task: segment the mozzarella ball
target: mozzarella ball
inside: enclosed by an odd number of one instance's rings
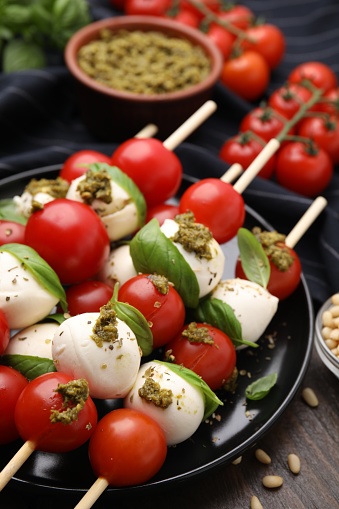
[[[59,327],[57,322],[53,321],[53,322],[40,323],[32,325],[21,330],[14,335],[13,335],[5,352],[4,355],[17,355],[38,357],[52,360],[52,342],[54,334]]]
[[[118,339],[110,342],[104,342],[101,347],[92,338],[94,326],[101,313],[84,313],[67,319],[59,327],[54,335],[52,347],[52,355],[57,370],[65,372],[75,378],[84,378],[88,381],[91,397],[101,399],[124,398],[133,385],[139,370],[141,359],[141,352],[136,337],[126,323],[117,318]]]
[[[196,387],[190,384],[183,378],[171,370],[167,366],[155,361],[142,364],[133,387],[127,396],[124,400],[124,407],[131,408],[142,412],[153,418],[165,432],[166,440],[168,445],[174,445],[184,441],[195,433],[202,421],[204,414],[204,397],[201,391]],[[146,399],[140,395],[140,390],[142,391],[147,380],[160,385],[159,390],[170,391],[170,402],[166,408],[159,406],[153,402]]]
[[[18,259],[10,253],[5,251],[0,251],[0,308],[6,316],[8,323],[10,329],[20,329],[29,326],[38,322],[50,314],[53,309],[58,302],[58,298],[50,293],[44,288],[40,284],[33,276],[29,270],[24,268]]]
[[[128,244],[124,244],[113,249],[110,253],[109,257],[97,275],[97,278],[113,288],[117,281],[120,285],[120,286],[133,277],[137,275],[130,252],[130,248]]]
[[[173,242],[173,243],[189,265],[195,274],[200,288],[199,299],[209,294],[215,287],[221,279],[223,274],[225,262],[225,256],[218,242],[213,237],[208,244],[209,248],[212,255],[211,259],[200,257],[193,252],[188,252],[179,242]],[[160,229],[165,236],[170,239],[176,234],[179,229],[179,224],[174,220],[170,219],[166,219]]]
[[[55,199],[53,196],[45,192],[37,192],[34,196],[28,191],[24,191],[21,196],[14,196],[13,200],[17,207],[18,212],[28,218],[31,214],[33,197],[35,202],[37,202],[42,205],[44,205]]]
[[[261,337],[277,311],[279,299],[271,294],[265,289],[257,283],[238,278],[222,280],[213,291],[211,298],[216,298],[228,304],[233,310],[242,327],[242,335],[244,340],[255,342]],[[243,348],[241,345],[238,349]]]

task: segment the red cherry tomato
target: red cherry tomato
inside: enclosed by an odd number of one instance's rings
[[[268,105],[273,109],[288,119],[291,119],[299,110],[302,104],[306,103],[310,99],[312,95],[311,91],[304,87],[298,84],[291,83],[287,83],[287,84],[275,90],[271,95],[268,100]]]
[[[329,156],[324,150],[313,145],[313,149],[308,149],[304,142],[290,142],[280,149],[277,156],[275,173],[278,183],[287,189],[308,197],[313,197],[319,194],[326,189],[330,182],[333,174],[333,164]]]
[[[215,23],[211,23],[206,34],[209,39],[214,43],[221,52],[225,61],[230,57],[233,48],[233,44],[235,40],[235,36],[230,32],[225,29],[221,26]]]
[[[147,210],[146,221],[147,222],[156,217],[161,227],[165,219],[174,219],[179,213],[179,208],[177,205],[165,204],[162,204],[152,207]]]
[[[124,11],[126,15],[139,15],[160,16],[164,16],[171,6],[171,0],[125,0],[124,7]]]
[[[111,299],[113,293],[112,288],[103,282],[95,280],[90,280],[70,286],[66,291],[66,297],[68,305],[68,312],[73,316],[88,312],[99,312],[101,307]]]
[[[53,410],[61,412],[65,409],[63,396],[56,390],[59,384],[67,384],[73,378],[61,372],[54,372],[41,375],[30,382],[21,393],[18,399],[15,410],[15,423],[21,437],[25,441],[31,441],[38,450],[49,452],[66,452],[74,449],[85,443],[91,436],[97,423],[97,411],[94,403],[89,395],[83,407],[78,414],[77,419],[65,424],[61,422],[52,423],[50,417]],[[66,408],[75,404],[67,403]]]
[[[29,382],[21,373],[10,367],[0,365],[0,441],[0,445],[6,444],[15,440],[20,436],[15,424],[14,415],[16,403],[23,389],[27,386]]]
[[[220,243],[226,242],[235,236],[238,230],[243,224],[245,217],[245,210],[244,201],[241,195],[233,189],[232,185],[215,178],[208,178],[197,182],[188,187],[181,197],[179,204],[179,209],[180,213],[184,213],[188,211],[192,211],[195,217],[196,222],[201,223],[208,227],[211,231],[215,240]]]
[[[243,40],[241,45],[244,50],[251,50],[256,51],[263,56],[272,70],[276,68],[281,62],[285,54],[286,44],[285,37],[282,31],[276,26],[272,24],[264,24],[246,28],[246,35],[249,37]]]
[[[321,100],[314,106],[314,110],[338,116],[339,110],[339,88],[334,88],[329,90],[323,95]]]
[[[164,146],[161,141],[154,138],[145,139],[139,138],[133,138],[120,144],[112,156],[111,164],[117,166],[123,171],[132,179],[142,192],[149,207],[163,203],[175,195],[177,192],[181,183],[183,170],[181,163],[178,157]]]
[[[275,114],[275,112],[272,108],[266,107],[256,107],[244,116],[239,128],[240,132],[250,131],[252,132],[267,142],[271,139],[277,137],[285,125],[285,121]],[[289,132],[289,134],[294,134],[294,129],[293,127]]]
[[[82,150],[77,152],[76,152],[66,159],[60,171],[59,176],[69,182],[82,175],[87,171],[88,165],[93,163],[100,162],[110,164],[110,157],[100,152],[92,150]]]
[[[72,284],[81,282],[92,277],[99,272],[103,264],[109,255],[110,247],[109,239],[105,228],[100,218],[88,205],[68,199],[57,199],[45,205],[43,209],[35,212],[29,217],[26,227],[25,243],[37,251],[42,258],[54,269],[63,284]]]
[[[236,364],[236,353],[235,348],[230,338],[222,331],[208,324],[202,323],[196,323],[197,329],[201,331],[204,329],[209,342],[195,341],[185,335],[189,329],[190,325],[186,325],[182,330],[180,334],[166,346],[165,357],[173,359],[176,364],[182,365],[198,374],[209,386],[213,390],[219,389],[229,379],[232,374]]]
[[[177,15],[173,16],[173,20],[174,20],[185,25],[193,28],[197,28],[199,27],[200,19],[197,13],[194,12],[187,9],[182,8],[175,14]]]
[[[300,281],[302,269],[299,257],[295,251],[282,243],[277,243],[282,249],[288,252],[293,259],[292,265],[285,271],[280,270],[272,261],[269,256],[270,266],[270,278],[268,283],[267,290],[273,295],[277,297],[281,300],[284,300],[294,292],[298,286]],[[236,277],[243,279],[247,279],[242,267],[240,259],[237,262],[235,271]]]
[[[292,83],[300,83],[304,80],[308,80],[312,82],[315,87],[322,89],[325,93],[329,90],[337,87],[337,79],[336,75],[332,69],[324,63],[320,62],[312,62],[303,63],[294,68],[288,77],[288,81]]]
[[[23,244],[25,235],[25,225],[12,221],[2,220],[0,222],[0,245],[11,243],[19,243]]]
[[[156,422],[150,417],[132,409],[122,408],[112,411],[105,415],[99,422],[89,442],[89,456],[92,468],[97,477],[103,477],[110,485],[118,487],[136,485],[143,483],[149,480],[160,470],[167,456],[167,446],[164,432]]]
[[[316,116],[314,117],[307,117],[301,121],[298,127],[298,135],[308,138],[310,138],[320,147],[328,153],[334,164],[339,163],[339,127],[338,120],[335,116],[327,117]]]
[[[225,141],[220,150],[219,157],[230,165],[235,163],[239,163],[245,171],[248,167],[262,150],[264,145],[247,133],[240,133],[239,135],[232,137]],[[258,174],[261,178],[269,179],[273,174],[275,167],[276,156],[274,154],[263,167]]]
[[[245,100],[252,101],[259,99],[265,92],[269,83],[270,77],[270,69],[265,59],[259,53],[252,51],[245,51],[238,56],[231,58],[225,62],[220,77],[221,81],[225,86]]]
[[[185,317],[185,308],[182,299],[173,286],[169,285],[167,293],[162,293],[152,281],[153,275],[140,274],[130,279],[122,285],[119,291],[119,301],[128,303],[138,309],[144,316],[150,324],[153,337],[153,347],[157,348],[169,342],[181,329],[184,323]]]
[[[221,21],[225,21],[238,28],[244,30],[248,28],[251,24],[255,16],[252,10],[244,5],[238,4],[239,5],[231,4],[230,3],[230,7],[219,11],[218,16]],[[220,9],[220,3],[219,6]]]
[[[10,339],[10,330],[6,316],[0,308],[0,356],[3,355],[3,354],[7,347]]]
[[[179,5],[180,9],[191,12],[197,16],[199,20],[199,22],[204,18],[204,14],[192,3],[186,0],[179,0]],[[218,12],[218,11],[220,7],[220,1],[218,0],[201,0],[201,4],[209,9],[213,12]]]

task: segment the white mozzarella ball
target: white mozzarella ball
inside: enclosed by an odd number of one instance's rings
[[[57,322],[53,321],[53,322],[40,323],[32,325],[21,330],[13,335],[5,352],[4,355],[17,355],[38,357],[52,360],[52,342],[54,334],[59,327]]]
[[[184,441],[195,433],[202,421],[204,414],[204,398],[202,393],[198,388],[191,385],[183,378],[171,370],[166,366],[156,361],[152,361],[141,365],[137,378],[133,387],[130,392],[124,400],[124,406],[130,408],[140,411],[150,416],[158,423],[165,433],[166,439],[168,445],[174,445]],[[158,406],[154,403],[147,400],[139,395],[139,390],[143,388],[146,380],[149,377],[164,390],[171,391],[171,396],[172,402],[165,408]]]
[[[23,267],[18,259],[10,253],[5,251],[0,251],[0,308],[6,316],[10,329],[20,329],[36,323],[46,317],[53,309],[58,302],[58,298],[50,293],[44,288],[39,283],[28,270]]]
[[[17,207],[18,212],[27,217],[31,216],[32,205],[32,201],[38,202],[39,204],[44,205],[56,199],[51,195],[45,192],[37,192],[34,196],[28,191],[24,191],[21,196],[14,196],[13,200]]]
[[[98,346],[92,337],[94,324],[101,313],[84,313],[67,319],[60,325],[53,338],[52,350],[53,360],[58,371],[63,371],[76,378],[85,378],[88,382],[91,396],[100,399],[107,399],[124,398],[133,385],[139,369],[141,360],[141,352],[134,334],[126,323],[117,318],[118,338],[115,342],[103,342],[103,346]]]
[[[211,298],[216,298],[228,304],[233,310],[241,325],[243,339],[248,341],[255,342],[261,337],[275,314],[278,308],[279,299],[271,294],[265,289],[257,283],[238,278],[222,280],[212,293]],[[244,348],[242,346],[237,348]]]
[[[94,199],[91,206],[96,213],[100,216],[104,223],[110,240],[115,241],[120,239],[135,232],[139,225],[139,220],[137,208],[134,202],[126,191],[111,179],[111,192],[112,200],[109,204],[99,199]],[[77,189],[80,182],[86,178],[85,174],[72,181],[68,190],[66,198],[78,201],[83,202],[80,192]]]
[[[113,288],[117,281],[121,285],[138,274],[134,266],[132,258],[130,254],[130,248],[128,244],[124,244],[113,249],[110,253],[109,257],[97,275],[99,280],[104,282]]]
[[[225,256],[218,242],[214,238],[209,241],[209,246],[212,257],[210,260],[200,257],[193,252],[188,252],[179,242],[173,242],[195,274],[200,288],[199,299],[209,294],[215,287],[221,279],[223,274],[225,262]],[[167,238],[171,238],[179,231],[179,224],[174,220],[170,219],[166,219],[160,229]]]

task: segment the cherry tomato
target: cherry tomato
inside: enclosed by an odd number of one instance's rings
[[[153,347],[157,348],[169,342],[181,329],[184,323],[185,317],[185,308],[181,297],[172,285],[168,285],[167,293],[163,292],[160,286],[157,286],[156,276],[141,274],[130,279],[122,285],[119,291],[119,301],[128,303],[138,309],[144,316],[150,325],[153,336]]]
[[[35,212],[30,216],[26,224],[25,243],[37,251],[42,258],[54,269],[63,284],[72,284],[81,282],[92,277],[99,272],[103,264],[109,255],[110,247],[109,239],[105,228],[100,218],[88,205],[68,199],[57,199],[45,205],[43,209]]]
[[[338,116],[339,110],[339,88],[333,88],[324,93],[321,100],[312,108],[316,111],[320,111],[331,115],[335,115]]]
[[[97,423],[97,411],[94,403],[89,395],[84,405],[78,414],[76,419],[66,424],[62,422],[51,422],[51,412],[55,410],[61,412],[65,409],[65,402],[63,397],[57,390],[59,384],[67,384],[73,378],[62,372],[54,372],[40,375],[29,383],[20,394],[15,409],[15,423],[21,437],[25,441],[32,441],[37,449],[47,452],[66,452],[74,449],[85,443],[91,436]],[[76,406],[70,402],[66,404],[66,408]]]
[[[10,339],[10,330],[6,316],[2,310],[0,308],[0,356],[3,355],[3,354],[7,347]]]
[[[334,164],[339,163],[339,127],[338,120],[335,116],[329,117],[314,116],[305,118],[301,121],[298,127],[298,135],[314,140],[315,143],[329,154]]]
[[[110,157],[100,152],[92,150],[82,150],[77,152],[76,152],[66,159],[60,171],[59,176],[69,182],[82,175],[87,171],[89,165],[93,163],[100,162],[110,164]]]
[[[294,262],[284,271],[279,269],[269,256],[270,266],[270,278],[268,283],[267,290],[273,295],[277,297],[281,300],[284,300],[294,292],[298,286],[300,281],[302,269],[299,257],[295,251],[284,244],[278,241],[277,246],[290,255]],[[247,279],[242,267],[241,262],[238,258],[236,265],[235,273],[237,278]]]
[[[124,11],[126,15],[139,15],[160,16],[164,16],[171,6],[171,0],[125,0],[124,7]]]
[[[179,204],[179,209],[180,213],[184,213],[188,211],[192,211],[195,217],[196,222],[201,223],[208,227],[211,231],[216,241],[220,243],[226,242],[235,236],[238,230],[243,224],[245,217],[245,210],[244,201],[241,195],[233,189],[232,185],[228,184],[217,178],[208,178],[197,182],[188,187],[181,197]]]
[[[312,143],[312,148],[308,148],[305,143],[299,142],[290,142],[281,148],[277,154],[276,167],[275,173],[278,183],[287,189],[305,196],[313,197],[321,193],[330,183],[333,173],[333,164],[329,156],[323,149],[318,148]]]
[[[156,218],[161,226],[165,219],[174,219],[179,213],[179,208],[177,205],[167,204],[163,204],[157,205],[148,209],[146,217],[146,222],[149,222],[151,219]]]
[[[230,7],[222,10],[218,12],[218,16],[220,20],[229,23],[233,26],[243,30],[247,29],[251,24],[255,16],[252,10],[244,5],[240,5],[230,4]]]
[[[315,87],[322,89],[325,93],[329,90],[337,87],[337,79],[336,75],[332,69],[324,63],[320,62],[306,62],[299,65],[293,69],[288,77],[288,81],[292,83],[300,83],[304,80],[308,80],[312,82]]]
[[[258,107],[253,109],[243,117],[243,119],[240,124],[239,130],[242,132],[251,131],[267,142],[271,139],[277,137],[285,125],[285,120],[280,118],[276,114],[272,108],[266,107]],[[289,134],[294,134],[294,129],[292,128],[289,132]]]
[[[161,141],[154,138],[145,139],[139,138],[133,138],[121,144],[115,151],[112,156],[111,164],[117,166],[123,171],[132,179],[142,192],[149,207],[163,203],[175,195],[178,190],[181,183],[183,170],[181,163],[178,157],[164,146]]]
[[[230,165],[235,163],[239,163],[245,171],[248,167],[262,150],[265,145],[261,143],[248,133],[240,133],[239,135],[232,137],[225,141],[220,150],[219,157]],[[276,155],[274,154],[262,168],[258,174],[262,178],[269,179],[273,174],[275,167]]]
[[[1,407],[0,416],[0,445],[6,444],[15,440],[20,436],[15,424],[14,415],[16,403],[23,389],[27,386],[29,382],[21,373],[10,367],[0,365],[0,409]]]
[[[11,243],[19,243],[23,244],[25,235],[25,225],[12,221],[0,220],[0,245]]]
[[[198,374],[209,386],[213,390],[219,389],[229,379],[232,374],[236,364],[236,353],[235,348],[230,338],[222,331],[208,324],[202,323],[196,323],[192,332],[190,323],[184,327],[179,335],[166,346],[165,354],[165,358],[169,358],[177,364],[182,365]],[[205,341],[196,339],[202,332]]]
[[[73,316],[88,312],[99,312],[101,307],[111,299],[113,292],[112,287],[101,281],[94,280],[90,280],[70,286],[66,291],[66,297],[68,305],[68,312]]]
[[[157,423],[150,417],[132,409],[122,408],[112,411],[105,415],[99,422],[89,442],[89,456],[92,468],[97,477],[103,477],[112,486],[124,486],[137,485],[145,482],[152,478],[161,468],[167,456],[167,446],[164,432]]]
[[[271,95],[268,100],[268,105],[273,109],[288,119],[291,119],[299,110],[302,104],[307,103],[310,98],[311,98],[312,94],[310,90],[298,84],[294,83],[288,83],[275,90]]]
[[[227,60],[231,55],[233,47],[233,44],[235,40],[235,36],[230,32],[221,26],[215,23],[211,23],[206,34],[209,39],[214,43],[221,52],[224,60]]]
[[[252,51],[245,51],[238,56],[231,58],[224,63],[220,79],[225,86],[245,100],[252,101],[259,99],[265,92],[269,83],[270,77],[270,69],[265,59],[259,53]]]
[[[198,17],[199,21],[199,23],[202,19],[203,21],[204,15],[198,7],[197,7],[192,3],[186,0],[179,0],[179,5],[180,9],[184,9],[185,11],[189,11],[196,15]],[[218,12],[218,11],[220,7],[220,1],[218,0],[201,0],[201,4],[209,9],[213,12]]]
[[[172,19],[184,25],[187,26],[194,28],[198,28],[199,27],[200,19],[197,13],[194,12],[184,8],[181,8],[176,14]]]
[[[246,35],[249,37],[244,39],[241,44],[244,50],[251,50],[256,51],[263,56],[272,70],[276,68],[281,62],[285,54],[286,44],[285,37],[282,31],[276,26],[272,24],[261,24],[246,29]]]

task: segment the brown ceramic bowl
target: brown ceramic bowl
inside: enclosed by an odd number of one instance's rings
[[[65,63],[75,80],[77,97],[81,114],[84,122],[90,131],[99,139],[105,141],[120,141],[132,137],[148,124],[152,123],[157,125],[158,129],[157,137],[164,139],[176,129],[206,101],[210,99],[214,86],[219,78],[222,68],[222,57],[219,51],[211,41],[200,31],[183,25],[170,19],[147,16],[121,16],[106,19],[87,25],[71,37],[65,49]],[[201,47],[210,60],[211,68],[209,75],[199,83],[183,90],[169,93],[147,95],[115,90],[96,81],[81,70],[77,62],[77,55],[80,48],[91,41],[99,39],[99,33],[104,27],[113,30],[125,29],[129,31],[138,30],[147,31],[154,30],[163,32],[169,36],[186,39],[192,43]]]

